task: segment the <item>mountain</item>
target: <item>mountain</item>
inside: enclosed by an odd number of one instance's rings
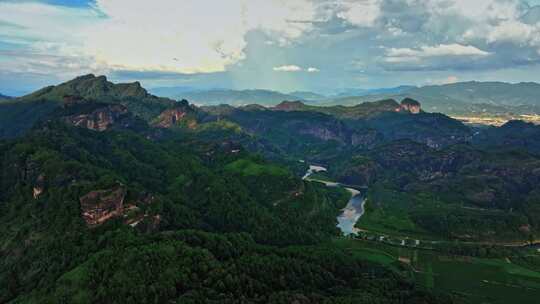
[[[441,114],[421,112],[419,102],[406,98],[401,104],[393,100],[387,100],[350,107],[339,106],[329,107],[307,105],[299,101],[283,102],[271,108],[218,106],[209,106],[200,108],[216,120],[227,121],[239,126],[241,130],[257,143],[243,143],[258,152],[273,158],[298,158],[321,162],[355,151],[368,150],[378,145],[400,139],[407,139],[438,148],[469,141],[472,134],[471,130],[460,122]]]
[[[105,76],[95,76],[91,74],[82,76],[58,85],[46,87],[35,92],[0,104],[0,137],[12,137],[20,135],[29,129],[37,122],[47,117],[67,104],[77,104],[94,102],[119,104],[124,106],[134,114],[148,121],[158,116],[162,111],[175,105],[176,101],[164,98],[160,98],[150,94],[137,82],[133,83],[115,84],[107,80]]]
[[[215,105],[224,104],[237,105],[258,104],[267,106],[277,104],[285,100],[295,100],[299,99],[298,97],[274,91],[266,90],[237,90],[215,89],[217,90],[200,91],[188,92],[177,95],[177,99],[186,99],[196,104],[207,105]]]
[[[285,101],[271,108],[271,109],[279,111],[306,111],[326,113],[340,118],[353,119],[363,119],[377,116],[377,115],[388,112],[397,112],[414,114],[418,114],[422,111],[420,102],[410,98],[405,98],[399,103],[392,99],[373,101],[375,102],[366,102],[352,106],[324,106],[308,105],[300,101]]]

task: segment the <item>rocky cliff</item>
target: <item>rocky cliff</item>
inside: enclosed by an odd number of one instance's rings
[[[81,214],[83,218],[89,227],[93,227],[101,224],[112,218],[122,216],[124,209],[124,201],[126,194],[126,187],[119,185],[110,189],[92,191],[88,193],[80,198]]]
[[[421,106],[420,102],[410,98],[406,98],[401,101],[399,110],[404,112],[408,112],[412,114],[419,114],[421,111]]]
[[[121,105],[105,105],[88,113],[84,113],[72,115],[65,117],[64,121],[78,127],[81,127],[97,131],[105,131],[115,126],[119,126],[127,128],[133,123],[127,108]]]
[[[170,128],[175,126],[182,125],[186,126],[191,129],[194,129],[197,125],[197,115],[195,109],[191,106],[187,100],[180,101],[172,107],[160,113],[160,115],[156,118],[152,124],[154,127],[163,128]]]

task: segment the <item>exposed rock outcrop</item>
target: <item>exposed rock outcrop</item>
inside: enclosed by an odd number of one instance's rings
[[[65,117],[65,121],[75,126],[81,127],[97,131],[104,131],[109,129],[115,125],[121,125],[124,127],[129,127],[132,123],[129,118],[129,113],[127,108],[122,105],[116,104],[114,105],[105,105],[94,110],[88,113],[76,114]]]
[[[82,216],[89,227],[93,227],[102,224],[108,220],[123,215],[124,207],[124,201],[126,194],[126,187],[119,185],[111,189],[92,191],[80,198],[81,211]]]
[[[172,108],[166,110],[161,113],[158,117],[153,124],[155,127],[162,128],[170,128],[178,125],[183,122],[189,128],[194,128],[197,126],[197,122],[193,115],[194,111],[189,104],[187,100],[182,100]]]
[[[44,192],[45,188],[45,177],[42,173],[41,175],[39,175],[34,184],[33,191],[33,198],[36,199]]]
[[[406,98],[402,100],[400,106],[400,111],[407,112],[408,112],[412,114],[419,114],[421,111],[421,104],[417,101],[413,99],[409,98]]]
[[[186,116],[186,112],[181,109],[177,108],[173,108],[175,109],[170,109],[163,112],[162,112],[158,118],[158,122],[154,125],[161,128],[169,128],[176,125]]]

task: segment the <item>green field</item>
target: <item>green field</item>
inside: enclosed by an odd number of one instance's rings
[[[365,213],[360,220],[356,223],[356,227],[367,231],[395,236],[420,239],[425,240],[439,240],[440,237],[417,226],[410,217],[405,207],[394,206],[390,207],[374,206],[373,202],[368,199],[365,205]]]
[[[395,271],[415,281],[419,286],[453,294],[464,303],[536,303],[540,297],[540,272],[512,263],[510,259],[488,259],[457,256],[448,256],[432,251],[393,246],[375,242],[347,239],[336,239],[331,245],[346,249],[353,255],[363,259],[382,264]],[[410,260],[410,264],[397,261],[401,258]]]

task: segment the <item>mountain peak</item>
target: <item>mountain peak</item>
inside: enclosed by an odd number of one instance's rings
[[[421,103],[411,98],[409,98],[407,97],[401,101],[400,108],[400,110],[409,112],[413,114],[417,114],[420,113],[421,109]]]
[[[96,76],[93,74],[88,74],[80,76],[56,86],[51,86],[38,91],[23,97],[23,99],[40,99],[60,101],[64,100],[66,96],[71,97],[79,97],[88,100],[93,100],[108,101],[129,98],[145,98],[151,95],[143,88],[139,82],[129,83],[123,83],[115,84],[107,80],[105,75]]]

